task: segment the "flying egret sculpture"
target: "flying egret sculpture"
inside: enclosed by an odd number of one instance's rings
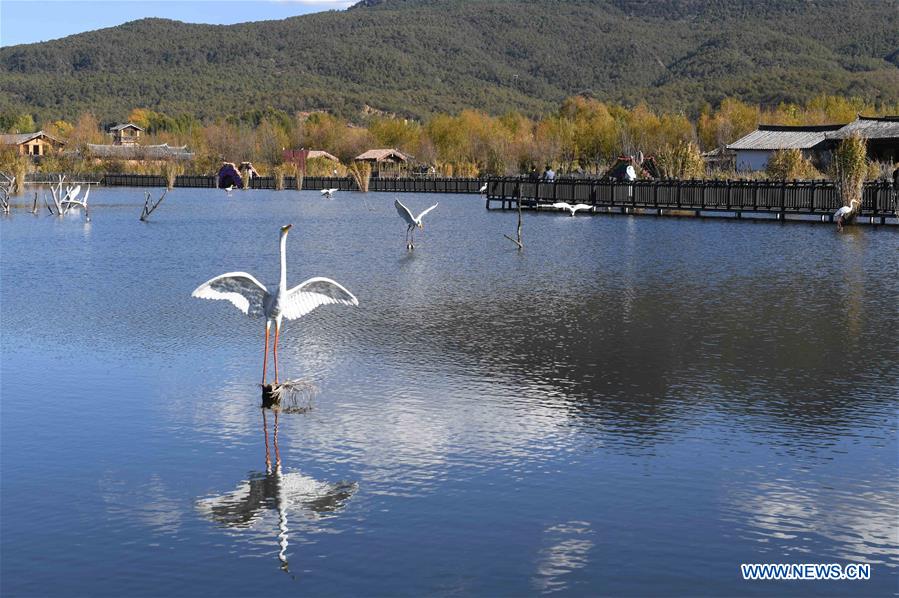
[[[277,348],[282,319],[299,319],[319,306],[329,304],[358,305],[358,299],[339,283],[327,278],[313,277],[290,289],[286,285],[286,237],[292,225],[288,224],[280,228],[280,280],[277,288],[270,291],[250,274],[243,272],[231,272],[220,275],[202,284],[193,291],[192,297],[229,301],[244,313],[252,317],[264,317],[266,321],[265,328],[265,344],[262,383],[265,387],[270,330],[273,323],[275,327],[273,348],[275,375],[275,383],[278,384],[278,363]]]
[[[333,199],[333,195],[340,189],[337,188],[333,188],[329,189],[325,189],[321,190],[321,193],[323,197],[329,199]]]
[[[398,213],[404,220],[407,224],[406,239],[406,245],[407,249],[414,249],[414,232],[415,226],[423,230],[422,218],[428,213],[437,207],[437,203],[421,212],[417,217],[414,217],[409,209],[396,198],[394,204]]]
[[[570,211],[570,216],[574,216],[577,211],[582,210],[590,210],[593,206],[586,204],[580,204],[572,205],[566,202],[559,202],[552,204],[552,207],[562,210],[562,209]]]

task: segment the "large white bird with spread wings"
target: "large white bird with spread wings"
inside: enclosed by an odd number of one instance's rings
[[[557,202],[553,204],[552,203],[552,207],[562,210],[568,210],[573,217],[577,211],[582,210],[590,210],[593,206],[586,204],[580,204],[572,205],[566,202]]]
[[[329,199],[333,199],[334,194],[340,190],[337,188],[328,188],[330,189],[325,189],[321,190],[321,194],[323,198]]]
[[[437,207],[437,203],[421,212],[416,218],[409,209],[396,198],[394,204],[398,213],[404,220],[407,224],[406,237],[406,245],[407,249],[414,249],[414,232],[415,226],[423,230],[422,218],[428,213]]]
[[[252,317],[264,317],[266,321],[264,358],[262,384],[266,385],[266,374],[270,329],[273,323],[275,327],[273,348],[275,375],[275,383],[278,383],[278,363],[277,348],[280,329],[283,318],[290,320],[300,318],[319,306],[329,304],[358,305],[358,299],[340,284],[328,278],[318,277],[311,278],[290,289],[286,285],[286,237],[292,225],[282,226],[280,233],[280,279],[277,289],[270,291],[253,276],[244,272],[231,272],[220,275],[202,284],[193,291],[192,297],[228,300],[244,313]]]

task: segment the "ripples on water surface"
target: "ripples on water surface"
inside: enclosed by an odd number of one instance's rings
[[[350,192],[325,202],[316,193],[175,190],[147,224],[139,223],[142,190],[100,189],[91,194],[93,223],[15,212],[0,223],[2,239],[2,594],[7,595],[380,595],[545,593],[635,595],[895,593],[899,579],[899,483],[897,477],[899,234],[868,226],[837,235],[830,226],[526,213],[523,254],[501,235],[514,233],[515,213],[486,212],[478,196],[441,196],[411,254],[403,250],[403,228],[388,194],[368,194],[369,210]],[[190,299],[192,289],[215,274],[244,269],[267,283],[277,282],[277,227],[294,222],[288,241],[288,284],[319,274],[339,280],[360,298],[358,309],[327,307],[286,326],[280,350],[282,373],[314,382],[319,392],[312,413],[279,417],[279,465],[267,470],[258,386],[263,328],[226,303]],[[745,583],[738,576],[741,562],[873,562],[871,582]],[[414,212],[432,203],[435,196],[403,195]]]

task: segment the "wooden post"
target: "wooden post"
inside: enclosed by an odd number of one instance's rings
[[[780,213],[780,219],[783,220],[784,216],[785,209],[786,189],[786,180],[785,178],[781,185],[781,190]]]

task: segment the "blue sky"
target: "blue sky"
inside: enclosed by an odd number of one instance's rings
[[[147,17],[160,17],[195,23],[228,24],[240,22],[279,19],[319,11],[345,8],[354,2],[350,0],[196,0],[183,2],[174,0],[78,0],[74,1],[56,0],[0,0],[0,47],[55,39],[81,32],[113,26],[129,21]]]

